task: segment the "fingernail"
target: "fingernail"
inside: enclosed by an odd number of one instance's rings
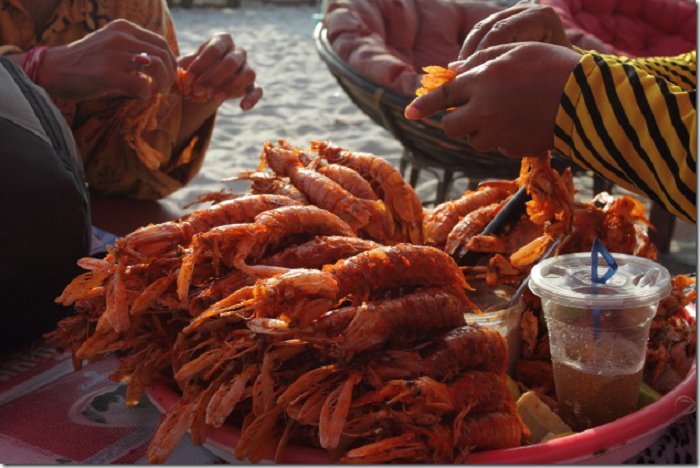
[[[420,115],[418,110],[410,104],[406,108],[404,112],[404,116],[408,119],[416,119],[420,118]]]
[[[252,108],[252,104],[251,102],[246,100],[242,100],[240,103],[240,108],[244,111],[246,111]]]
[[[447,67],[448,69],[452,69],[456,68],[459,64],[461,62],[454,61],[456,62],[452,62],[448,63]]]

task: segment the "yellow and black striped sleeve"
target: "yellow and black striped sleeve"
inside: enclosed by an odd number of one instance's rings
[[[632,64],[633,59],[621,60],[592,53],[585,53],[566,83],[556,118],[554,142],[555,148],[581,166],[590,169],[617,184],[650,198],[684,221],[696,223],[696,91],[693,77],[692,89],[686,89]],[[687,55],[689,66],[688,70],[695,70],[695,51]]]
[[[629,64],[650,74],[664,79],[682,88],[687,91],[696,91],[696,51],[692,51],[672,57],[663,56],[649,57],[630,57],[607,54],[601,54],[593,50],[588,51],[575,46],[573,48],[582,54],[598,54],[607,61],[614,61]]]

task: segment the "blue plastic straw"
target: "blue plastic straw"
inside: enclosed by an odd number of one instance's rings
[[[598,284],[603,284],[616,273],[618,266],[615,260],[601,241],[596,236],[592,244],[591,256],[591,281]],[[601,322],[601,310],[597,308],[593,310],[593,315],[594,337],[597,342],[599,338]],[[609,267],[603,276],[598,276],[598,256],[599,252],[603,257]]]

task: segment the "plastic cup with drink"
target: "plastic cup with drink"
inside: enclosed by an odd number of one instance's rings
[[[554,257],[541,262],[532,268],[529,287],[541,300],[549,336],[555,386],[562,417],[574,430],[583,430],[613,421],[635,411],[642,377],[650,326],[660,301],[671,292],[670,276],[667,269],[653,261],[631,255],[615,254],[613,267],[605,271],[606,265],[598,266],[599,251],[610,264],[611,256],[600,243],[592,253],[578,253]]]

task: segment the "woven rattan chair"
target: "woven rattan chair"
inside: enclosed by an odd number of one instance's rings
[[[456,177],[467,177],[472,187],[480,180],[498,178],[517,178],[520,166],[520,161],[507,158],[499,153],[482,153],[473,149],[465,139],[448,138],[441,128],[440,115],[419,121],[404,119],[403,111],[412,99],[396,93],[377,84],[360,75],[338,56],[329,42],[324,24],[319,23],[314,32],[316,48],[321,58],[340,85],[356,105],[374,121],[390,132],[403,146],[400,168],[403,175],[410,165],[409,182],[415,186],[420,170],[427,170],[438,178],[437,190],[435,204],[444,201]]]

